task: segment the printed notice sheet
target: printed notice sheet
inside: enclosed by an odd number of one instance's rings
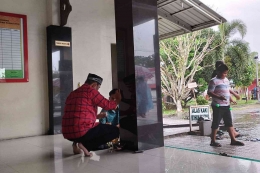
[[[8,16],[5,16],[0,14],[0,79],[19,79],[24,78],[24,62],[23,43],[23,20],[20,18]]]

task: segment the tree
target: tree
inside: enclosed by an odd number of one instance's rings
[[[236,19],[237,20],[232,20],[231,22],[227,22],[220,25],[219,26],[219,36],[218,41],[222,43],[220,47],[214,51],[212,55],[216,58],[214,59],[219,59],[221,53],[221,58],[229,67],[229,73],[228,77],[233,80],[236,86],[249,86],[254,78],[253,72],[254,68],[250,51],[249,44],[243,40],[242,40],[244,36],[245,36],[247,32],[247,28],[244,22],[240,20]],[[234,38],[235,34],[240,34],[238,35],[242,38]]]
[[[147,57],[143,56],[135,56],[135,64],[138,65],[148,68],[150,68],[154,67],[154,55],[151,55]]]
[[[236,86],[239,86],[246,87],[250,85],[254,79],[255,75],[254,70],[255,72],[255,64],[253,60],[253,56],[250,52],[249,44],[242,40],[238,40],[236,39],[231,42],[227,48],[225,55],[226,57],[225,63],[228,65],[229,69],[229,78],[233,80]]]
[[[225,55],[227,48],[231,42],[233,42],[232,38],[235,34],[239,34],[241,37],[242,38],[246,35],[247,31],[247,28],[244,22],[240,20],[236,19],[237,20],[232,20],[231,22],[227,22],[220,25],[219,26],[219,33],[220,39],[222,43],[218,52],[214,52],[218,55],[221,54],[222,60],[225,61]]]
[[[219,25],[218,30],[215,34],[216,35],[212,44],[211,43],[211,47],[215,47],[217,45],[222,44],[213,50],[206,56],[201,64],[201,66],[205,68],[204,69],[196,74],[194,78],[196,82],[197,82],[202,79],[203,79],[207,82],[209,82],[211,78],[212,73],[215,68],[215,62],[218,60],[222,60],[226,61],[227,55],[227,51],[231,44],[240,40],[241,42],[244,40],[241,40],[245,35],[247,31],[246,25],[240,20],[234,20],[230,22],[229,22]],[[241,37],[239,39],[235,38],[236,39],[233,38],[235,34],[237,34]],[[242,71],[238,72],[242,74]]]
[[[197,72],[203,70],[201,64],[206,55],[220,45],[216,45],[208,51],[209,47],[214,41],[216,34],[212,29],[207,29],[195,32],[160,41],[161,76],[162,84],[162,91],[164,95],[171,97],[176,105],[178,112],[182,111],[182,107],[181,102],[189,96],[191,90],[188,88],[188,84],[194,81],[194,77]]]
[[[161,59],[162,89],[164,95],[170,96],[173,100],[177,107],[177,111],[181,111],[181,100],[187,101],[191,90],[187,88],[187,84],[195,80],[200,86],[197,92],[201,92],[207,87],[207,83],[210,81],[212,72],[215,68],[215,62],[218,60],[224,60],[230,68],[229,79],[233,79],[233,80],[237,86],[246,86],[250,85],[254,76],[254,65],[252,61],[252,57],[250,55],[250,49],[248,43],[242,40],[245,35],[246,35],[247,29],[246,25],[240,20],[235,20],[219,25],[219,31],[214,31],[210,29],[205,29],[198,32],[188,34],[171,39],[160,41],[161,51]],[[233,38],[235,34],[239,34],[241,38]],[[200,55],[200,58],[196,58]]]
[[[211,78],[211,72],[215,69],[214,65],[217,60],[224,60],[228,64],[229,68],[229,79],[233,79],[233,80],[237,86],[248,86],[248,83],[251,83],[252,76],[252,65],[251,67],[252,62],[250,56],[250,51],[249,44],[241,39],[246,35],[247,28],[243,21],[239,20],[235,20],[219,25],[219,32],[216,32],[216,36],[214,41],[212,45],[221,43],[222,44],[204,58],[202,66],[207,66],[204,70],[197,73],[194,78],[197,82],[199,79],[203,79],[208,82]],[[239,34],[240,38],[234,38],[234,34]],[[210,64],[213,66],[209,66]]]

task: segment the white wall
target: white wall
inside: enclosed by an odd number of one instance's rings
[[[46,134],[49,126],[48,111],[47,69],[46,54],[46,26],[50,24],[58,24],[58,0],[0,0],[0,11],[27,15],[28,24],[29,60],[29,83],[0,83],[0,139],[6,139]],[[115,29],[114,0],[70,0],[73,10],[70,15],[67,26],[72,27],[73,49],[73,76],[74,88],[76,88],[79,81],[82,85],[85,81],[88,73],[94,73],[103,77],[104,81],[101,87],[100,92],[107,97],[109,92],[112,88],[111,59],[111,51],[110,44],[116,42]]]
[[[45,134],[47,131],[48,125],[47,80],[46,43],[45,26],[46,28],[46,0],[0,0],[0,11],[27,15],[28,25],[28,36],[29,58],[29,82],[25,83],[0,83],[0,140],[5,139],[36,135]]]
[[[115,26],[114,0],[70,0],[73,9],[69,17],[68,26],[72,28],[73,59],[73,74],[74,88],[76,88],[79,81],[82,85],[84,83],[87,77],[88,73],[94,73],[104,78],[100,91],[103,95],[107,97],[109,92],[112,88],[111,56],[111,43],[116,43]]]

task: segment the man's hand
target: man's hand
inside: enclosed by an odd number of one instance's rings
[[[227,99],[223,96],[222,96],[217,97],[221,100],[225,100]]]
[[[232,90],[230,90],[230,93],[235,96],[236,99],[239,100],[240,100],[240,98],[239,94],[235,92]]]
[[[220,96],[218,95],[213,92],[208,91],[208,95],[214,98],[216,98],[222,100],[226,100],[226,99],[224,96]]]
[[[97,115],[97,119],[101,119],[107,116],[106,112],[101,112],[101,113]]]
[[[236,105],[238,103],[236,101],[232,100],[231,99],[231,103],[232,103]]]

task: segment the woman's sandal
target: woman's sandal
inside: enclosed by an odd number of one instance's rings
[[[223,140],[223,137],[221,136],[216,136],[216,140]]]
[[[88,151],[83,145],[82,143],[78,143],[78,147],[82,150],[85,156],[87,156],[91,157],[93,154]]]
[[[239,141],[234,141],[236,142],[231,142],[230,146],[231,145],[238,146],[244,146],[245,144],[244,143]]]
[[[221,144],[217,142],[212,142],[211,141],[210,146],[218,147],[221,147]]]
[[[113,147],[115,151],[120,151],[124,150],[125,145],[115,144],[113,144]]]

